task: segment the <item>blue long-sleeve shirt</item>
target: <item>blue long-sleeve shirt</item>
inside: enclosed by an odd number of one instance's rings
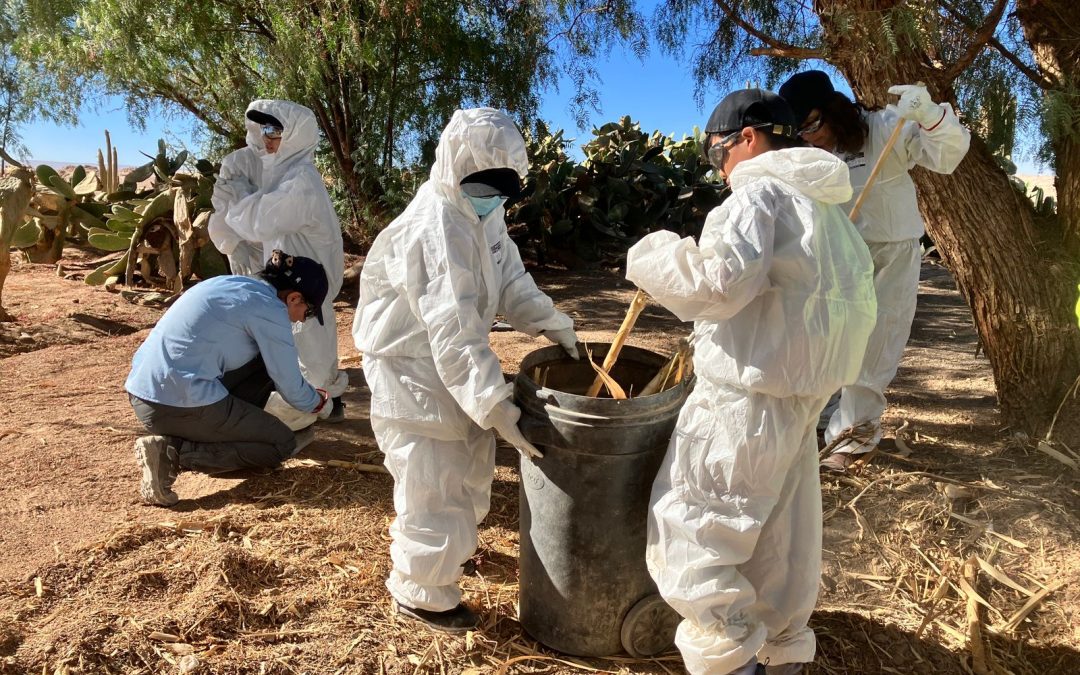
[[[242,366],[261,354],[269,375],[283,399],[300,411],[312,411],[322,399],[302,375],[286,307],[269,284],[261,280],[239,276],[220,276],[202,282],[185,292],[163,316],[136,353],[125,386],[127,392],[146,401],[178,407],[194,407],[212,404],[225,398],[229,393],[220,380],[224,373]]]

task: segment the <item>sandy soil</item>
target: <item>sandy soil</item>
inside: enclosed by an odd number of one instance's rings
[[[517,625],[517,453],[500,448],[491,514],[482,528],[476,576],[464,578],[468,602],[483,615],[484,626],[462,638],[435,636],[396,617],[381,584],[389,565],[387,527],[393,515],[390,477],[362,467],[381,462],[366,415],[366,389],[350,335],[353,299],[338,302],[341,354],[351,379],[346,423],[319,427],[317,442],[278,471],[222,478],[183,474],[176,485],[182,501],[173,511],[139,505],[131,443],[139,431],[121,387],[133,353],[160,312],[56,276],[52,268],[23,265],[10,277],[4,298],[20,322],[0,331],[0,577],[0,672],[139,673],[282,673],[677,672],[682,665],[676,652],[657,659],[573,659],[543,649]],[[824,480],[825,568],[820,608],[812,621],[819,634],[819,658],[811,673],[954,673],[1011,671],[1017,675],[1080,672],[1080,497],[1073,472],[998,426],[990,368],[976,352],[970,317],[942,267],[925,267],[916,329],[894,388],[886,421],[890,431],[908,423],[899,443],[891,443],[854,477]],[[612,273],[541,271],[537,281],[577,322],[583,340],[610,340],[634,290]],[[665,352],[688,330],[662,308],[647,308],[631,343]],[[494,333],[491,341],[510,375],[524,355],[548,342],[514,333]],[[981,650],[969,646],[968,605],[980,612]],[[967,560],[985,565],[967,586],[961,570]]]

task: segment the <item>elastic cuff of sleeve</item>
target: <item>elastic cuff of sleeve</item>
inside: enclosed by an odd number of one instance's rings
[[[938,127],[942,122],[947,114],[947,110],[942,109],[942,114],[938,121],[930,127],[926,127],[921,124],[920,125],[921,128],[926,131],[932,131]]]

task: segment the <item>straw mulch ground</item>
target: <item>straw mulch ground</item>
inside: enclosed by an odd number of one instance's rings
[[[136,473],[129,453],[134,427],[119,395],[80,414],[81,427],[110,427],[85,470],[103,467],[81,494],[80,509],[54,509],[44,484],[64,466],[53,438],[65,423],[55,388],[39,386],[67,372],[66,392],[101,388],[105,372],[119,382],[139,337],[116,338],[114,354],[99,344],[56,347],[0,361],[4,429],[23,423],[34,432],[0,435],[0,457],[17,478],[0,487],[4,503],[26,502],[33,489],[38,508],[1,512],[3,528],[34,528],[34,518],[54,518],[45,534],[4,542],[0,605],[0,673],[461,673],[682,672],[677,652],[654,660],[578,659],[546,651],[517,625],[517,453],[501,447],[490,515],[482,528],[475,575],[463,579],[468,601],[484,618],[482,628],[463,637],[439,636],[397,618],[382,584],[389,565],[387,527],[392,517],[391,487],[364,415],[366,394],[355,358],[347,361],[354,386],[348,395],[350,422],[323,432],[311,450],[276,472],[216,479],[184,474],[177,486],[183,500],[175,511],[138,506],[132,498]],[[903,431],[853,477],[824,480],[825,566],[820,607],[812,620],[819,637],[819,659],[810,672],[843,675],[862,673],[1080,673],[1080,497],[1075,470],[997,425],[987,362],[975,356],[970,319],[942,269],[927,267],[918,326],[894,389],[887,425]],[[633,291],[607,275],[546,275],[540,283],[585,326],[584,338],[600,341],[614,332]],[[662,311],[649,307],[632,342],[658,350],[669,349],[685,329]],[[511,333],[496,333],[493,340],[508,372],[531,350],[546,343]],[[339,324],[346,328],[352,319],[343,303]]]

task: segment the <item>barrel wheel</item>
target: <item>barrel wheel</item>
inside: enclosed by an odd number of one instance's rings
[[[629,611],[623,621],[621,631],[621,643],[626,652],[636,658],[651,657],[666,651],[673,645],[676,630],[681,618],[657,593],[646,597],[636,603]]]

